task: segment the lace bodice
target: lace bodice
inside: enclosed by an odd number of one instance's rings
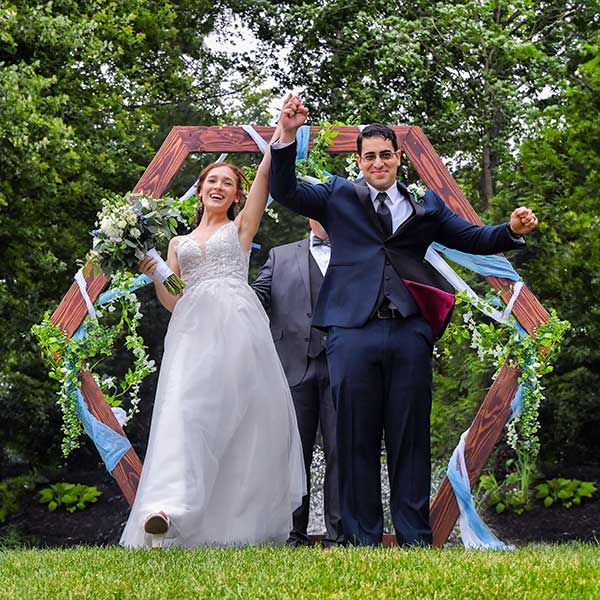
[[[186,288],[191,288],[209,280],[225,278],[234,278],[248,283],[249,253],[245,253],[241,248],[235,223],[231,221],[222,226],[205,242],[201,244],[189,236],[184,236],[179,245],[178,252],[178,260],[181,271],[181,275],[186,284]]]

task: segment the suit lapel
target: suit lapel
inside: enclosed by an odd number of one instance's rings
[[[307,295],[310,302],[310,291],[309,270],[310,238],[308,237],[296,244],[295,253],[297,266],[298,266],[302,279],[306,289]]]
[[[384,232],[376,213],[371,200],[370,193],[364,178],[357,182],[353,182],[353,185],[359,200],[363,207],[369,219],[383,238],[384,236]]]

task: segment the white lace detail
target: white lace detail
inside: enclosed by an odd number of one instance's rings
[[[248,283],[249,253],[243,252],[240,244],[236,225],[232,220],[222,226],[205,242],[201,244],[189,236],[185,236],[180,242],[178,250],[178,260],[181,271],[181,275],[188,289],[210,280],[228,278],[233,278]]]

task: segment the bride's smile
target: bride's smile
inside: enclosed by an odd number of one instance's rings
[[[223,166],[214,168],[204,182],[200,191],[200,195],[207,210],[212,210],[220,212],[228,210],[232,203],[239,199],[239,193],[236,181],[229,167],[225,165]]]

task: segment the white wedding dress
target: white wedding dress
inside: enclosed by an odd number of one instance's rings
[[[247,282],[249,254],[242,252],[235,223],[229,221],[201,246],[192,238],[184,237],[179,244],[178,259],[186,287],[173,312],[166,337],[147,452],[136,498],[120,542],[123,546],[134,547],[154,545],[192,547],[203,545],[227,546],[286,542],[292,526],[292,514],[306,492],[305,472],[295,412],[285,375],[273,344],[266,315],[256,295]],[[163,537],[144,533],[144,523],[149,514],[163,511],[170,517],[171,527]]]

